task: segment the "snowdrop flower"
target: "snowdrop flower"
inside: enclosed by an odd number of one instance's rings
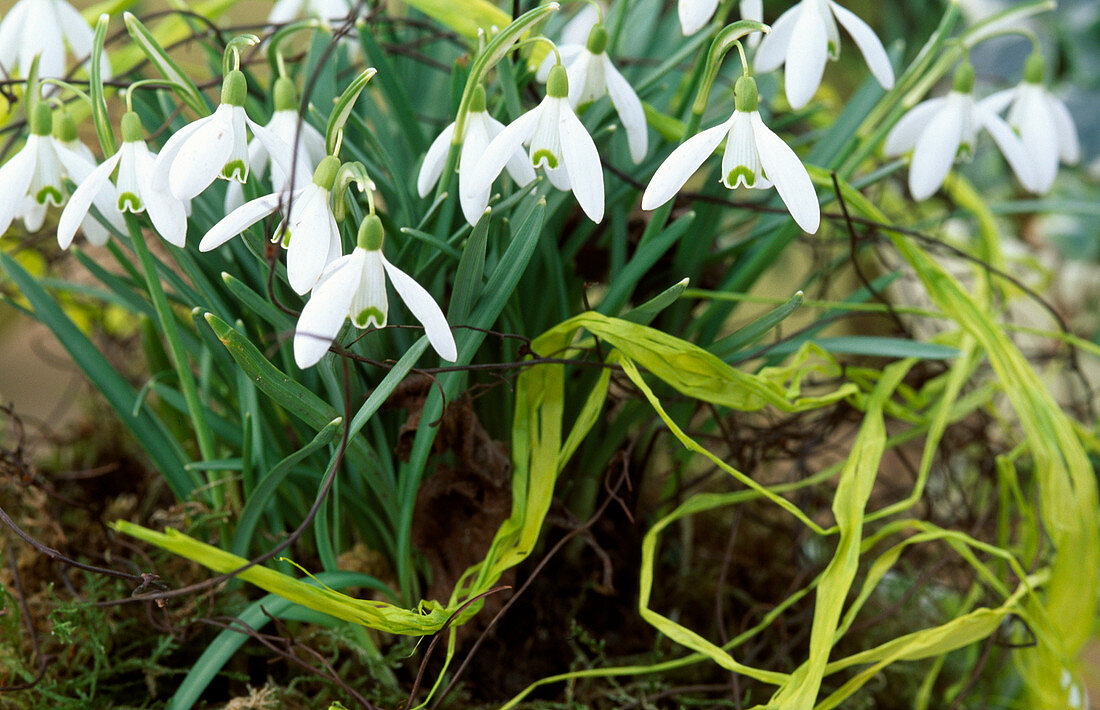
[[[0,67],[9,78],[25,77],[35,56],[41,55],[39,69],[40,75],[48,77],[61,77],[65,75],[65,51],[66,44],[77,58],[86,59],[93,49],[93,31],[77,10],[63,0],[19,0],[0,21]],[[100,62],[105,79],[110,78],[110,67],[105,51]]]
[[[480,219],[488,200],[488,195],[472,190],[470,180],[475,167],[488,146],[504,129],[504,125],[487,113],[484,89],[479,85],[475,90],[467,116],[458,164],[460,205],[467,220],[472,226]],[[418,176],[417,185],[419,195],[424,198],[437,183],[443,171],[454,135],[455,123],[450,123],[433,142],[426,154]],[[516,146],[505,165],[512,179],[521,186],[528,184],[535,179],[535,174],[520,146]]]
[[[1034,178],[1034,192],[1044,194],[1052,188],[1060,161],[1070,165],[1077,163],[1080,157],[1080,145],[1076,128],[1071,115],[1063,102],[1043,86],[1044,62],[1041,53],[1034,52],[1025,65],[1024,80],[1018,87],[993,94],[979,103],[980,108],[993,114],[999,114],[1008,107],[1007,123],[1018,133],[1029,156]],[[1026,183],[1025,176],[1017,174],[1021,181]]]
[[[676,148],[656,171],[642,198],[642,209],[655,209],[673,198],[691,176],[718,147],[724,138],[726,143],[722,161],[722,182],[728,188],[744,187],[764,190],[774,186],[798,225],[807,233],[815,233],[820,225],[820,210],[815,190],[804,166],[791,148],[763,123],[758,111],[757,85],[751,76],[741,76],[735,87],[735,111],[727,122],[701,132]]]
[[[31,109],[30,134],[25,145],[0,168],[0,192],[4,197],[0,202],[0,236],[4,233],[16,217],[20,217],[29,233],[42,228],[49,205],[60,206],[65,203],[66,195],[63,179],[67,174],[75,181],[81,181],[93,169],[94,163],[87,162],[85,158],[62,145],[62,141],[51,135],[53,124],[52,109],[45,103],[37,100]],[[94,220],[85,224],[97,239],[106,240],[108,232]],[[110,205],[110,195],[97,196],[97,205]]]
[[[268,19],[268,24],[284,24],[293,20],[300,15],[312,16],[324,20],[341,20],[347,17],[351,12],[356,3],[352,0],[278,0],[270,12]]]
[[[382,251],[384,232],[380,219],[374,215],[368,215],[359,228],[357,247],[350,254],[336,259],[326,269],[299,317],[293,343],[295,359],[299,367],[304,369],[320,362],[347,318],[358,328],[383,327],[387,324],[388,306],[385,280],[388,276],[398,294],[414,317],[423,325],[430,344],[441,357],[450,362],[457,361],[457,347],[443,312],[428,292],[413,279],[388,261]]]
[[[601,222],[604,212],[604,189],[602,167],[594,142],[568,102],[569,80],[565,68],[557,64],[549,72],[546,96],[539,105],[519,117],[498,134],[485,149],[484,154],[475,167],[466,187],[462,189],[464,199],[475,201],[479,208],[474,212],[480,214],[487,205],[490,187],[517,149],[527,143],[532,166],[544,168],[552,185],[560,190],[571,190],[587,215],[595,222]]]
[[[974,81],[974,69],[967,61],[956,70],[952,91],[946,96],[923,101],[905,114],[887,135],[883,149],[886,156],[899,156],[912,151],[909,178],[910,192],[915,200],[924,200],[934,194],[943,183],[957,159],[967,161],[971,159],[980,129],[985,128],[994,139],[1002,153],[1027,189],[1037,192],[1034,166],[1028,151],[1020,139],[1000,117],[975,102],[971,94]]]
[[[853,13],[832,0],[802,0],[780,16],[762,41],[754,59],[754,70],[759,73],[770,72],[785,64],[786,97],[791,106],[797,110],[808,104],[820,85],[827,59],[836,60],[840,52],[840,39],[837,22],[848,32],[863,55],[874,77],[886,90],[894,86],[894,74],[884,47],[870,26]]]
[[[155,187],[159,190],[166,187],[179,200],[190,200],[202,192],[217,178],[245,182],[249,173],[246,126],[251,129],[256,139],[263,144],[273,160],[280,164],[285,172],[289,172],[291,150],[290,146],[248,117],[243,107],[247,89],[244,73],[234,69],[226,75],[223,83],[221,103],[211,115],[197,120],[182,128],[168,139],[157,158],[155,166]]]
[[[118,151],[93,170],[79,183],[59,219],[57,236],[60,247],[64,249],[70,245],[82,220],[85,233],[93,244],[101,244],[106,241],[106,234],[99,242],[99,236],[89,229],[86,218],[90,207],[93,203],[105,217],[120,222],[123,230],[122,214],[127,211],[132,214],[147,213],[154,228],[166,241],[180,248],[185,247],[187,206],[168,192],[154,188],[153,175],[156,156],[146,145],[140,118],[131,110],[122,117],[121,125],[123,142]],[[118,168],[117,187],[112,189],[109,178]],[[102,196],[105,192],[115,199],[102,204]]]
[[[719,0],[678,0],[678,13],[683,35],[688,36],[693,35],[701,29],[711,20],[719,4]],[[740,0],[740,10],[742,18],[762,21],[762,0]]]
[[[648,148],[647,124],[642,104],[634,90],[612,63],[606,52],[609,37],[606,28],[599,22],[591,27],[585,44],[562,44],[559,51],[569,79],[569,102],[575,110],[605,95],[609,96],[625,129],[632,159],[636,165],[644,159]],[[538,72],[538,81],[546,81],[555,61],[552,54],[546,58]]]
[[[313,175],[311,184],[291,192],[277,192],[249,201],[229,214],[211,228],[200,242],[199,249],[204,252],[214,249],[262,219],[274,213],[290,203],[289,214],[277,228],[273,240],[281,239],[287,247],[287,275],[290,286],[297,294],[304,294],[314,287],[326,266],[341,255],[342,249],[339,231],[331,205],[331,194],[341,163],[335,156],[327,156],[321,161]]]
[[[299,160],[299,168],[296,172],[294,189],[305,184],[326,154],[324,138],[314,126],[303,120],[299,131],[299,99],[296,87],[291,79],[281,76],[274,81],[274,111],[268,123],[264,126],[270,134],[275,136],[288,146],[294,146],[297,137],[297,146],[291,149]],[[265,143],[254,138],[248,145],[248,164],[257,178],[263,178],[267,168],[271,169],[273,192],[281,192],[287,188],[289,177],[269,152]],[[230,181],[226,192],[224,208],[227,214],[244,203],[242,183]]]

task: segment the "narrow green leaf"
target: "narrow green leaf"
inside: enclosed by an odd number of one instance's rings
[[[124,19],[128,32],[146,56],[166,80],[171,84],[181,100],[199,115],[206,115],[209,111],[209,103],[190,79],[179,67],[149,31],[133,14],[125,12]]]
[[[786,303],[774,309],[763,316],[726,337],[716,342],[708,349],[718,357],[724,360],[746,347],[752,344],[796,311],[802,304],[804,300],[804,294],[800,291]]]
[[[662,311],[677,300],[685,292],[691,280],[685,278],[660,294],[622,316],[624,320],[643,325],[648,325]]]
[[[344,91],[337,100],[327,122],[325,136],[327,154],[335,154],[338,136],[343,129],[360,95],[371,79],[378,72],[373,68],[368,68],[359,74],[356,78]]]
[[[480,295],[483,279],[486,254],[488,228],[491,220],[490,210],[486,210],[477,223],[463,248],[455,278],[454,285],[447,315],[448,321],[453,324],[461,323],[469,313],[470,309]]]
[[[91,111],[98,138],[104,155],[109,157],[115,153],[116,147],[114,136],[105,100],[101,67],[103,52],[109,20],[109,15],[101,14],[96,22],[90,59],[89,80],[89,90],[92,101]]]

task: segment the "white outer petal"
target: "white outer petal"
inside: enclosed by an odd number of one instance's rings
[[[245,123],[253,131],[254,139],[261,142],[266,150],[274,167],[282,170],[284,175],[288,176],[292,174],[291,164],[295,164],[294,173],[295,188],[299,186],[305,187],[312,176],[313,169],[309,164],[309,159],[304,151],[294,151],[291,143],[286,141],[270,130],[247,117],[242,107],[233,107],[243,118]]]
[[[1040,181],[1041,176],[1029,149],[1020,138],[1004,120],[998,116],[984,112],[976,108],[975,120],[987,129],[1023,186],[1031,192],[1039,194],[1046,191]],[[1052,184],[1054,175],[1050,177]]]
[[[212,116],[207,116],[187,124],[167,139],[157,157],[154,177],[156,189],[169,190],[169,175],[172,164],[182,148],[193,133],[211,120]]]
[[[450,328],[442,311],[429,292],[408,275],[392,264],[381,254],[382,263],[390,280],[398,294],[414,317],[424,326],[426,335],[430,343],[437,353],[446,361],[453,362],[457,361],[457,347]]]
[[[885,49],[881,42],[870,26],[855,14],[833,1],[829,0],[829,5],[835,17],[852,38],[863,55],[872,74],[883,87],[888,90],[893,88],[895,81],[894,72]]]
[[[811,234],[816,233],[820,225],[820,209],[816,193],[805,167],[792,149],[764,124],[758,112],[752,112],[751,117],[752,127],[765,177],[772,183],[798,225],[805,231]]]
[[[643,210],[653,210],[672,199],[687,181],[714,152],[732,127],[735,115],[726,122],[703,131],[689,139],[675,149],[656,170],[642,197],[641,206]]]
[[[561,58],[562,65],[568,67],[586,48],[587,34],[584,39],[579,43],[566,43],[564,40],[558,47],[558,54]],[[551,68],[557,64],[557,56],[552,51],[544,60],[536,72],[536,80],[542,83],[546,83]]]
[[[285,194],[274,193],[251,200],[224,217],[209,230],[200,241],[199,250],[203,252],[211,250],[221,245],[262,219],[272,214],[288,201]],[[295,193],[293,199],[299,199],[301,191]]]
[[[312,183],[301,191],[299,199],[302,204],[292,206],[293,213],[288,223],[291,235],[286,260],[288,282],[293,290],[300,295],[304,294],[314,288],[328,262],[333,234],[339,233],[330,204],[330,193]]]
[[[593,5],[585,4],[564,27],[561,33],[561,45],[585,45],[591,30],[599,20],[599,12]],[[545,78],[540,80],[545,81]]]
[[[1076,164],[1080,159],[1080,145],[1076,126],[1072,116],[1065,104],[1053,94],[1047,93],[1047,100],[1050,105],[1050,109],[1055,121],[1055,126],[1059,139],[1059,154],[1062,161],[1070,165]]]
[[[177,149],[168,171],[168,180],[170,192],[179,199],[192,199],[201,193],[220,175],[234,148],[234,133],[232,125],[232,106],[222,104],[206,121],[193,123],[196,127]],[[161,156],[170,151],[167,142]]]
[[[648,127],[643,106],[635,91],[615,67],[605,53],[602,57],[605,63],[605,73],[609,97],[617,112],[626,132],[631,156],[635,165],[643,161],[648,151]]]
[[[909,184],[912,195],[917,201],[926,199],[935,193],[943,183],[955,161],[962,138],[965,106],[952,95],[927,123],[917,139],[913,152],[909,176]]]
[[[1021,141],[1030,157],[1034,192],[1044,195],[1052,187],[1058,172],[1059,160],[1059,146],[1055,120],[1046,97],[1045,89],[1037,85],[1024,86],[1018,105],[1020,111],[1018,124],[1014,126],[1018,131]],[[991,121],[995,114],[987,112],[983,115]]]
[[[796,4],[781,15],[772,26],[771,32],[764,36],[757,50],[753,60],[753,70],[758,73],[768,73],[780,67],[786,61],[788,48],[794,35],[794,29],[801,14],[802,4]]]
[[[504,167],[516,185],[525,186],[535,180],[536,175],[528,155],[521,149],[517,149]],[[490,115],[485,114],[485,123],[491,143],[506,127]]]
[[[603,171],[598,152],[591,137],[586,129],[567,102],[560,102],[559,127],[563,158],[573,193],[584,211],[593,222],[599,223],[603,219],[605,203]]]
[[[499,131],[494,132],[487,113],[469,113],[466,133],[458,160],[460,205],[465,217],[470,224],[476,224],[482,214],[477,209],[484,210],[483,196],[479,195],[475,199],[466,194],[463,185],[468,182],[473,169],[489,144]],[[521,151],[516,152],[525,159]]]
[[[1011,104],[1017,93],[1020,87],[1011,89],[1007,89],[997,92],[986,97],[979,102],[979,107],[983,110],[998,114],[1002,113]]]
[[[762,0],[740,0],[739,5],[739,11],[742,19],[748,19],[763,22],[763,13]],[[748,46],[754,48],[758,46],[762,39],[763,33],[755,32],[748,36],[747,42]]]
[[[104,186],[109,183],[109,178],[121,159],[121,151],[117,151],[89,174],[78,185],[70,197],[59,218],[57,233],[58,244],[62,249],[66,249],[70,246],[81,223],[87,215],[94,200]]]
[[[930,121],[945,105],[948,97],[938,97],[922,102],[904,114],[887,135],[882,149],[885,156],[899,156],[913,149]]]
[[[169,191],[156,189],[153,180],[156,156],[149,150],[143,140],[135,145],[136,172],[139,178],[140,198],[144,204],[146,213],[156,231],[169,243],[181,248],[186,245],[187,225],[187,204],[172,196]]]
[[[29,189],[37,162],[36,155],[38,137],[32,135],[28,140],[26,145],[0,168],[0,194],[5,195],[0,201],[0,237],[6,232],[19,209]]]
[[[827,29],[820,15],[813,7],[804,0],[801,4],[802,9],[794,28],[790,43],[787,48],[785,67],[785,92],[791,107],[797,110],[807,105],[813,97],[820,85],[828,57],[828,40]]]
[[[293,344],[295,360],[300,368],[305,369],[319,362],[328,350],[348,315],[352,299],[361,279],[364,250],[356,249],[353,253],[336,261],[325,271],[304,307],[297,323]]]
[[[66,2],[57,0],[54,5],[60,27],[58,28],[65,38],[74,56],[82,61],[88,59],[93,47],[94,31],[78,11]],[[103,77],[106,81],[111,78],[111,67],[104,54],[102,62]]]
[[[540,112],[545,105],[544,101],[519,117],[500,132],[488,145],[483,156],[473,168],[467,186],[459,186],[464,193],[463,198],[478,202],[481,207],[473,212],[481,214],[488,203],[490,189],[493,182],[523,143],[531,138],[537,124]]]
[[[0,67],[6,76],[13,78],[18,74],[19,48],[20,35],[23,31],[24,17],[30,4],[30,0],[20,0],[0,20]]]
[[[684,36],[691,36],[704,27],[714,14],[718,4],[718,0],[678,0],[678,14]]]
[[[431,144],[425,156],[418,175],[417,186],[419,197],[425,197],[437,183],[441,175],[449,152],[455,124],[451,122]]]
[[[284,24],[291,21],[297,17],[301,10],[303,0],[277,0],[277,1],[269,14],[267,22],[270,24]]]

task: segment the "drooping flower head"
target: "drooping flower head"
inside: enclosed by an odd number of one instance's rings
[[[0,70],[9,78],[26,77],[34,58],[40,55],[39,74],[46,77],[63,77],[66,73],[65,57],[67,45],[75,57],[81,60],[87,59],[92,51],[94,32],[76,9],[63,0],[19,0],[0,21]],[[105,79],[110,78],[110,65],[105,51],[101,56],[101,69]]]
[[[180,129],[168,139],[157,158],[155,175],[158,189],[166,186],[177,199],[190,200],[202,192],[217,178],[246,182],[250,170],[246,127],[251,129],[256,139],[261,142],[273,160],[282,165],[284,171],[290,173],[291,147],[266,129],[250,119],[243,108],[247,89],[245,76],[241,71],[234,69],[226,74],[223,82],[221,103],[211,115],[197,120]]]
[[[675,149],[656,171],[642,198],[642,209],[655,209],[672,199],[694,173],[714,152],[725,138],[726,143],[723,155],[721,181],[727,188],[776,189],[794,219],[804,231],[815,234],[820,225],[820,209],[814,188],[805,167],[791,148],[762,122],[758,109],[758,94],[755,80],[747,75],[739,78],[735,88],[735,111],[729,120],[694,136]]]
[[[563,44],[558,48],[569,79],[569,103],[577,110],[603,96],[608,95],[625,129],[631,156],[636,165],[643,160],[648,150],[647,124],[643,108],[637,94],[611,61],[607,53],[608,32],[597,16],[589,29],[585,44]],[[539,81],[546,81],[552,68],[555,64],[553,55],[549,55],[539,68],[538,77]],[[578,29],[570,23],[572,32]],[[589,15],[573,20],[588,19]]]
[[[489,199],[471,188],[470,182],[474,169],[488,146],[504,129],[504,125],[495,119],[487,111],[484,87],[478,86],[474,92],[466,118],[458,164],[460,205],[469,224],[477,224]],[[454,135],[456,123],[451,122],[431,144],[426,154],[418,176],[417,186],[419,195],[424,198],[437,183],[445,166]],[[521,186],[526,185],[535,179],[535,173],[521,147],[517,146],[504,166],[514,181]]]
[[[293,191],[274,192],[245,203],[214,225],[200,241],[199,251],[209,251],[221,245],[262,219],[289,205],[289,213],[274,232],[273,241],[281,241],[287,248],[287,280],[297,294],[307,293],[317,282],[325,266],[341,255],[342,249],[338,228],[331,204],[332,192],[341,163],[335,156],[328,156],[321,160],[313,174],[311,183]]]
[[[148,148],[139,116],[134,111],[128,111],[121,120],[122,144],[116,153],[107,159],[79,182],[59,220],[57,237],[60,248],[67,248],[71,243],[80,224],[84,222],[84,230],[90,241],[97,244],[97,236],[87,225],[87,214],[93,203],[106,218],[122,220],[123,212],[134,214],[147,213],[154,228],[166,241],[178,247],[185,247],[188,206],[165,190],[156,189],[154,179],[156,154]],[[115,199],[104,204],[100,196],[106,191],[108,195],[114,194]],[[117,167],[116,187],[111,187],[110,178]]]
[[[451,363],[457,360],[457,347],[443,312],[429,293],[413,279],[388,261],[383,253],[384,231],[380,218],[369,214],[360,225],[356,247],[351,254],[338,258],[329,265],[314,289],[299,318],[294,337],[294,355],[299,368],[307,368],[319,362],[329,348],[347,318],[358,328],[384,327],[388,321],[387,276],[411,313],[424,327],[429,342],[440,356]]]
[[[798,109],[808,104],[820,85],[827,60],[839,59],[840,47],[839,22],[856,43],[876,80],[886,89],[892,89],[895,80],[894,74],[884,47],[870,26],[853,13],[832,0],[802,0],[781,15],[761,42],[754,60],[754,69],[760,73],[767,73],[785,64],[785,90],[788,101],[793,108]]]
[[[566,69],[558,63],[549,71],[546,96],[539,105],[517,118],[489,143],[468,184],[463,190],[463,198],[481,207],[474,212],[480,216],[487,204],[492,183],[521,146],[528,145],[531,166],[544,169],[552,185],[560,190],[571,190],[587,215],[595,222],[601,221],[604,213],[604,189],[602,167],[594,142],[569,103],[569,79]]]
[[[975,77],[973,66],[965,60],[956,71],[951,92],[947,96],[931,99],[920,103],[903,116],[887,135],[883,150],[886,156],[899,156],[911,152],[909,179],[910,191],[915,200],[925,200],[939,189],[957,160],[970,161],[982,127],[989,132],[1025,188],[1036,192],[1036,176],[1030,157],[1019,137],[999,116],[976,102],[972,95]]]
[[[1080,144],[1073,118],[1063,101],[1050,92],[1044,84],[1045,62],[1040,51],[1036,50],[1026,61],[1023,82],[1015,88],[996,93],[980,101],[980,108],[997,116],[1007,108],[1007,123],[1018,133],[1029,156],[1034,175],[1034,192],[1044,194],[1050,190],[1057,175],[1059,161],[1068,165],[1076,164],[1080,158]],[[1023,183],[1025,176],[1017,175]]]

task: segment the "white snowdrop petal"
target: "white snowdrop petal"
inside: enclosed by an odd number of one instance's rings
[[[54,2],[53,7],[56,13],[59,27],[53,29],[54,33],[59,29],[68,44],[73,55],[81,61],[88,59],[93,47],[94,34],[91,27],[77,10],[66,2]],[[106,64],[102,67],[106,72],[110,73],[110,65]],[[46,28],[29,28],[33,31],[46,31]],[[104,79],[110,79],[107,75]]]
[[[718,4],[718,0],[678,0],[678,14],[684,36],[691,36],[704,27],[714,14]]]
[[[883,153],[887,156],[899,156],[913,149],[929,122],[944,106],[947,100],[946,96],[923,101],[905,114],[895,125],[888,134],[884,142]]]
[[[1030,157],[1034,191],[1038,194],[1044,194],[1050,190],[1057,176],[1059,161],[1059,145],[1055,119],[1052,114],[1043,88],[1037,85],[1025,85],[1018,105],[1021,111],[1019,123],[1015,125],[1023,145]],[[985,113],[990,121],[995,114]]]
[[[888,90],[893,88],[895,81],[894,72],[883,44],[869,25],[856,15],[837,3],[830,0],[829,5],[835,17],[853,39],[862,54],[872,74],[883,87]]]
[[[732,127],[733,117],[729,121],[701,132],[686,141],[675,149],[658,168],[643,194],[641,206],[643,210],[653,210],[672,199],[688,180],[717,148]]]
[[[22,149],[0,167],[0,192],[7,197],[0,199],[0,236],[5,233],[16,215],[24,197],[27,193],[33,178],[36,162],[35,152],[38,137],[32,135]]]
[[[562,153],[574,195],[582,208],[592,221],[598,223],[603,219],[605,203],[603,171],[597,149],[587,130],[568,104],[563,104],[560,108],[559,129],[561,133]]]
[[[268,16],[268,23],[281,25],[289,22],[296,18],[300,12],[304,0],[277,0]]]
[[[811,234],[816,233],[820,225],[820,208],[815,190],[804,165],[792,149],[777,135],[764,124],[757,112],[753,112],[751,116],[752,126],[764,174],[774,186],[796,222],[805,231]]]
[[[156,158],[155,178],[155,188],[165,190],[169,189],[169,175],[172,164],[182,148],[193,133],[211,120],[213,116],[207,116],[186,125],[168,138]]]
[[[57,238],[59,246],[63,249],[67,249],[72,242],[81,223],[88,214],[90,208],[95,198],[103,186],[109,183],[109,178],[121,159],[121,152],[117,152],[97,167],[79,184],[70,197],[59,219],[57,231]]]
[[[1075,165],[1080,159],[1080,143],[1075,123],[1071,114],[1064,103],[1056,97],[1048,93],[1046,95],[1055,124],[1055,129],[1059,139],[1059,154],[1062,161],[1069,165]]]
[[[187,205],[173,196],[166,190],[156,190],[152,178],[155,168],[155,156],[143,142],[135,146],[136,170],[139,177],[140,197],[145,207],[146,213],[156,231],[169,243],[181,248],[186,245],[187,223]]]
[[[361,279],[363,252],[357,249],[353,253],[334,262],[323,278],[314,289],[299,318],[295,331],[293,345],[295,360],[299,368],[305,369],[319,362],[327,352],[348,315],[352,299]]]
[[[979,107],[983,110],[991,113],[998,114],[1002,113],[1012,103],[1014,98],[1017,96],[1018,88],[1016,89],[1007,89],[997,92],[986,97],[979,102]]]
[[[488,115],[483,112],[469,114],[466,135],[463,141],[459,158],[459,191],[460,203],[464,216],[470,224],[475,224],[482,214],[475,210],[484,209],[482,200],[488,198],[483,195],[465,195],[464,183],[468,183],[472,171],[497,131],[493,132]],[[522,151],[516,151],[523,158]]]
[[[29,3],[25,0],[16,3],[0,20],[0,65],[7,76],[13,77],[17,74],[20,43],[20,35],[23,31],[24,20]]]
[[[338,230],[329,202],[330,192],[312,184],[302,190],[299,199],[302,205],[291,207],[294,213],[289,221],[290,239],[286,256],[288,282],[293,290],[300,295],[307,292],[314,287],[327,264],[332,234]]]
[[[531,137],[545,102],[519,117],[500,132],[487,146],[484,154],[474,167],[465,186],[459,188],[466,192],[465,197],[482,203],[480,208],[473,211],[479,214],[483,212],[489,197],[491,185],[516,152],[521,149],[523,143]]]
[[[604,54],[605,72],[609,97],[618,114],[626,132],[631,157],[635,165],[643,161],[648,151],[648,127],[643,106],[635,91]]]
[[[229,107],[224,105],[218,108],[209,120],[198,126],[178,149],[169,167],[168,178],[170,192],[179,199],[192,199],[201,193],[220,175],[234,148],[234,138]],[[170,147],[166,143],[165,152]]]
[[[828,38],[825,26],[816,10],[804,2],[797,21],[794,27],[792,39],[787,49],[785,68],[785,90],[788,101],[794,110],[800,109],[807,105],[813,97],[821,82],[828,57]]]
[[[306,181],[311,179],[313,170],[310,166],[307,156],[301,151],[294,151],[291,143],[284,140],[272,131],[248,118],[244,111],[243,107],[234,107],[247,125],[252,131],[255,139],[261,142],[267,152],[274,167],[282,170],[284,175],[288,176],[293,174],[296,185],[307,186]]]
[[[958,101],[947,100],[939,111],[930,118],[921,132],[914,147],[909,176],[909,184],[912,195],[917,201],[927,199],[939,189],[954,164],[963,136],[964,106]]]
[[[1013,129],[1002,119],[998,116],[978,111],[976,118],[986,129],[991,135],[1012,169],[1024,187],[1034,193],[1045,192],[1040,185],[1040,176],[1034,159],[1028,148]]]
[[[591,31],[599,20],[599,12],[593,5],[585,4],[564,27],[561,34],[561,47],[576,46],[584,46]],[[539,81],[545,81],[545,77]]]
[[[424,326],[426,335],[433,348],[445,361],[456,362],[458,355],[455,340],[443,312],[427,290],[398,268],[390,263],[382,255],[382,263],[396,291],[414,317]]]
[[[788,47],[794,34],[795,27],[800,16],[802,8],[801,4],[796,4],[781,15],[771,27],[771,32],[765,35],[761,41],[753,60],[753,69],[759,74],[768,73],[780,67],[786,60]]]
[[[504,167],[516,185],[524,186],[535,180],[536,175],[528,157],[520,147],[512,155]],[[490,143],[506,127],[487,113],[484,120]]]
[[[251,200],[227,215],[210,229],[203,237],[199,245],[199,250],[203,252],[211,250],[223,244],[249,227],[277,211],[288,199],[286,194],[274,193]],[[294,194],[294,199],[298,199],[301,193]]]
[[[372,326],[379,328],[385,327],[388,319],[388,299],[386,289],[386,273],[383,265],[384,257],[380,250],[370,250],[356,249],[364,254],[361,279],[355,292],[347,315],[355,327],[362,329]]]
[[[732,189],[742,186],[757,189],[769,189],[773,184],[765,179],[753,127],[752,114],[737,112],[734,115],[734,120],[728,135],[722,159],[721,180],[726,187]]]
[[[417,185],[418,193],[421,197],[426,197],[438,181],[441,175],[449,152],[455,124],[451,122],[431,144],[425,156],[418,175]]]

